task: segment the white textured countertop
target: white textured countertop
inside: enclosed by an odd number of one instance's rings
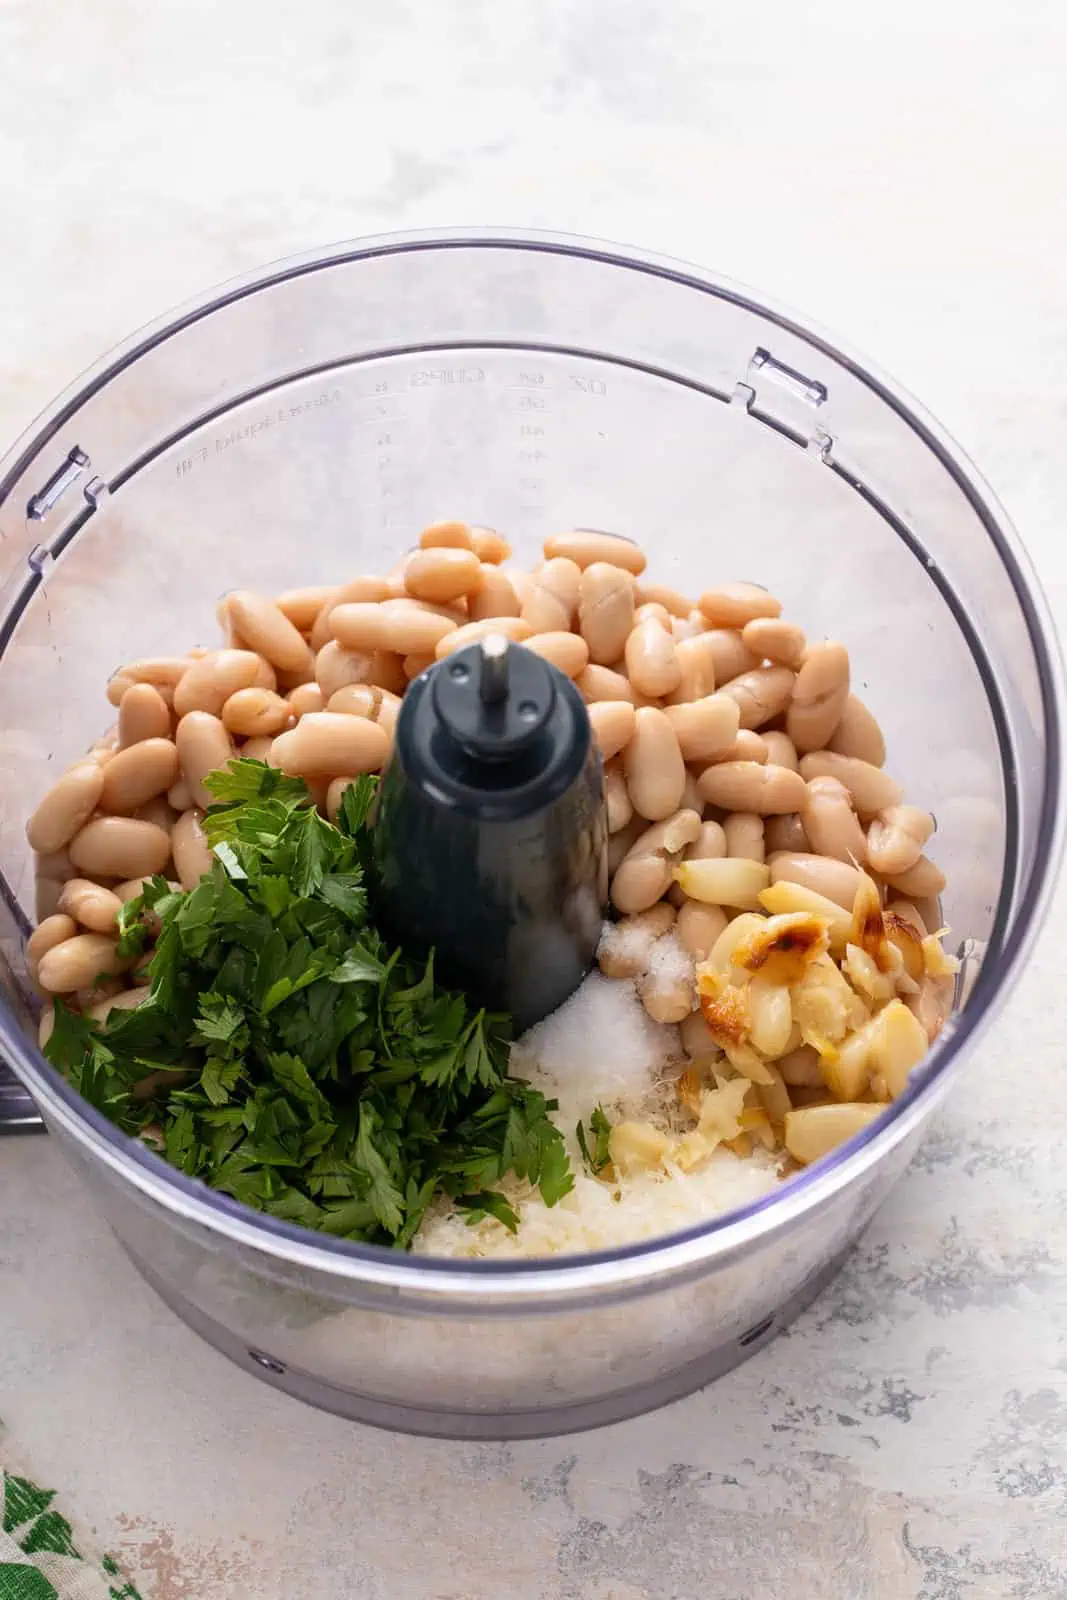
[[[699,0],[415,0],[266,2],[5,0],[0,16],[0,434],[9,440],[70,377],[135,325],[217,280],[288,252],[376,230],[481,221],[582,231],[701,261],[805,310],[881,361],[965,442],[1018,523],[1060,618],[1067,598],[1067,403],[1065,10],[1046,0],[1019,9],[901,0],[882,16],[829,1],[721,8]],[[450,1445],[384,1435],[308,1410],[242,1375],[181,1327],[132,1272],[47,1139],[0,1141],[0,1414],[43,1479],[58,1486],[157,1600],[816,1600],[991,1600],[1067,1594],[1067,1060],[1061,893],[1035,961],[916,1163],[835,1284],[786,1336],[719,1385],[664,1412],[593,1435],[525,1445]]]

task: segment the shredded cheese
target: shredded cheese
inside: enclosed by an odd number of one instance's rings
[[[746,1204],[773,1190],[779,1181],[777,1158],[758,1151],[744,1160],[721,1148],[697,1170],[644,1171],[608,1184],[590,1176],[577,1163],[574,1189],[553,1208],[546,1207],[538,1193],[503,1187],[521,1222],[515,1235],[490,1217],[470,1227],[462,1216],[446,1208],[429,1214],[412,1246],[416,1253],[467,1258],[532,1258],[609,1249],[682,1230]]]
[[[574,1189],[554,1207],[547,1207],[537,1191],[512,1179],[499,1186],[520,1218],[517,1234],[489,1216],[472,1226],[446,1202],[439,1201],[426,1216],[412,1246],[418,1254],[470,1258],[535,1258],[610,1249],[682,1230],[749,1203],[772,1190],[779,1181],[780,1158],[760,1151],[744,1159],[721,1147],[686,1170],[674,1161],[661,1168],[612,1173],[610,1181],[589,1175],[582,1162],[574,1130],[600,1103],[613,1122],[629,1117],[645,1119],[670,1132],[669,1106],[678,1099],[670,1076],[682,1059],[677,1028],[654,1023],[645,1012],[630,981],[609,980],[594,971],[565,1005],[522,1037],[512,1049],[511,1070],[560,1102],[554,1119],[565,1137],[574,1175]]]

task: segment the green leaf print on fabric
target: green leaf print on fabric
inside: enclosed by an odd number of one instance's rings
[[[0,1468],[0,1600],[142,1600],[136,1588],[125,1580],[113,1558],[105,1556],[98,1561],[84,1559],[76,1546],[72,1524],[53,1507],[56,1491],[44,1490],[25,1475]],[[0,1439],[0,1450],[6,1457],[5,1441]]]
[[[74,1548],[71,1525],[60,1515],[51,1509],[39,1516],[28,1535],[20,1540],[23,1550],[28,1554],[48,1552],[69,1556],[78,1556],[78,1551]]]
[[[54,1498],[56,1492],[42,1490],[28,1480],[11,1474],[5,1474],[5,1494],[3,1500],[3,1532],[10,1533],[22,1524],[35,1518],[48,1509]]]
[[[34,1567],[21,1563],[0,1562],[0,1600],[61,1600],[56,1589],[47,1578]]]

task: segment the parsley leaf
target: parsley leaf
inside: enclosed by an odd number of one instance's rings
[[[386,975],[386,969],[377,958],[360,944],[355,944],[329,975],[334,983],[343,984],[358,982],[368,982],[380,985]]]
[[[282,803],[293,807],[306,804],[308,790],[302,780],[285,776],[276,768],[270,768],[259,762],[240,758],[231,761],[226,768],[209,774],[204,785],[219,803],[229,805],[276,798]]]
[[[319,887],[320,893],[325,902],[341,912],[355,925],[362,925],[366,920],[368,912],[368,895],[359,872],[325,874]]]
[[[465,1214],[468,1224],[472,1226],[490,1215],[514,1233],[518,1231],[519,1219],[513,1208],[503,1195],[496,1191],[488,1190],[457,1197],[455,1201],[456,1209]]]
[[[343,792],[338,824],[340,830],[354,840],[364,832],[377,790],[377,780],[369,775],[363,775],[347,786]]]
[[[248,1030],[243,1011],[221,994],[208,992],[201,997],[199,1016],[194,1024],[195,1034],[210,1047],[223,1045],[235,1050],[243,1049],[248,1040]]]
[[[366,1179],[367,1187],[366,1197],[379,1223],[394,1236],[399,1232],[403,1222],[403,1197],[395,1184],[384,1156],[375,1143],[375,1134],[380,1131],[380,1120],[371,1106],[365,1102],[361,1108],[359,1127],[354,1149],[353,1164],[358,1172]]]
[[[573,1183],[563,1140],[549,1114],[556,1106],[526,1084],[506,1076],[510,1020],[478,1010],[436,981],[433,959],[415,960],[387,944],[376,928],[367,839],[377,780],[360,777],[346,787],[336,827],[318,815],[302,782],[243,757],[205,781],[216,802],[204,815],[203,828],[215,858],[210,872],[189,892],[174,891],[163,877],[152,878],[118,916],[122,952],[136,957],[153,943],[147,1000],[98,1024],[57,1002],[46,1054],[84,1097],[126,1131],[151,1137],[181,1171],[269,1215],[339,1237],[408,1248],[434,1196],[447,1195],[471,1221],[490,1215],[510,1229],[519,1225],[513,1207],[494,1186],[510,1174],[539,1186],[547,1205],[556,1203]],[[593,1115],[596,1157],[606,1150],[609,1125]]]
[[[299,895],[310,896],[320,888],[327,871],[340,851],[338,840],[338,830],[321,817],[315,808],[307,807],[293,820],[296,831],[293,847],[294,860],[291,875],[291,885]]]
[[[123,903],[117,917],[119,936],[116,952],[123,957],[140,955],[148,942],[150,932],[142,919],[142,895]]]
[[[576,1128],[576,1135],[584,1163],[593,1176],[599,1176],[611,1166],[610,1144],[611,1124],[601,1106],[597,1105],[590,1117],[590,1130],[594,1143],[590,1150],[583,1122],[579,1121]]]

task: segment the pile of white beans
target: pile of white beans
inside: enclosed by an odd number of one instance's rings
[[[761,906],[760,893],[781,882],[851,911],[865,869],[887,911],[921,940],[933,928],[944,875],[922,851],[935,826],[931,815],[904,803],[900,786],[883,770],[886,747],[876,720],[850,690],[849,656],[843,644],[808,641],[767,590],[744,582],[711,588],[695,599],[644,579],[647,558],[635,544],[610,534],[578,530],[546,539],[543,564],[531,572],[513,567],[507,542],[491,530],[444,521],[424,530],[417,549],[387,574],[267,596],[239,590],[219,602],[223,647],[130,662],[111,678],[107,696],[119,712],[115,727],[60,778],[29,819],[27,837],[37,856],[38,917],[27,955],[38,987],[98,1016],[143,999],[146,962],[118,955],[115,916],[149,874],[165,873],[188,890],[211,865],[199,819],[211,800],[203,779],[237,755],[258,758],[306,780],[320,809],[333,818],[346,783],[387,763],[399,706],[408,683],[436,660],[490,632],[501,632],[543,656],[577,684],[605,763],[612,903],[621,920],[605,939],[599,964],[607,975],[633,978],[650,1016],[682,1027],[682,1043],[695,1059],[711,1049],[698,1002],[697,973],[732,920]],[[944,982],[915,984],[907,1002],[932,1039],[945,1015]],[[817,1103],[820,1087],[809,1060],[790,1086],[794,1104]]]

